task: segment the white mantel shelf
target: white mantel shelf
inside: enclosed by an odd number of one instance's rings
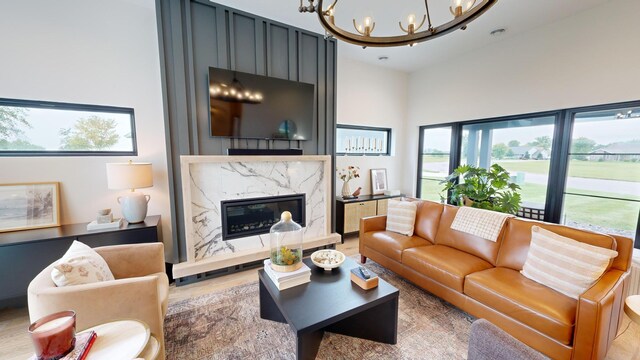
[[[304,155],[302,156],[181,156],[181,169],[187,255],[187,261],[173,266],[173,278],[179,278],[263,259],[269,257],[269,234],[255,235],[224,241],[222,239],[220,207],[220,201],[306,193],[304,238],[303,247],[306,249],[328,245],[340,242],[341,236],[330,231],[331,206],[333,199],[331,188],[331,157],[327,155]]]

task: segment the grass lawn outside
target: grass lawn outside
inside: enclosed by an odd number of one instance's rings
[[[571,195],[566,195],[564,218],[565,222],[588,228],[599,228],[603,231],[626,235],[633,237],[637,224],[637,215],[640,210],[640,202],[620,200],[613,200]],[[537,184],[525,183],[522,187],[521,194],[524,202],[531,203],[544,204],[546,196],[546,186]],[[421,193],[423,199],[440,202],[439,194],[443,186],[439,184],[440,179],[428,178],[423,178]],[[584,194],[602,196],[621,197],[617,194],[604,192],[569,189],[566,192],[577,192]],[[640,196],[628,195],[629,200],[640,200]]]
[[[615,180],[635,182],[640,182],[640,162],[605,161],[607,162],[575,160],[571,160],[569,164],[569,176],[574,177]],[[500,160],[495,162],[514,175],[513,172],[526,172],[538,174],[548,174],[549,170],[549,160]]]

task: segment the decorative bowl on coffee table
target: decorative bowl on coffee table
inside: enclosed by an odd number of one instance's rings
[[[313,252],[310,257],[314,265],[324,269],[326,271],[330,271],[333,269],[338,267],[344,263],[345,259],[345,255],[341,252],[336,250],[328,249],[320,250]]]

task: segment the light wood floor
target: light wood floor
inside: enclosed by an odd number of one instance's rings
[[[28,313],[26,307],[16,309],[0,309],[0,360],[25,360],[31,355],[32,347],[26,331],[29,324]],[[175,302],[232,287],[258,281],[257,268],[180,287],[170,286],[169,303]],[[606,359],[613,360],[632,359],[634,354],[640,350],[640,325],[633,323],[625,317],[622,330],[630,323],[628,330],[616,339]],[[343,244],[338,245],[338,249],[348,256],[358,254],[358,237],[348,237]]]

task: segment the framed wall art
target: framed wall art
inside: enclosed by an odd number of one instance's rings
[[[385,190],[388,190],[387,172],[387,168],[382,168],[378,169],[371,169],[371,184],[372,194],[375,195],[383,194]]]
[[[60,226],[60,213],[59,182],[43,182],[36,183],[0,184],[0,232],[1,232]]]

